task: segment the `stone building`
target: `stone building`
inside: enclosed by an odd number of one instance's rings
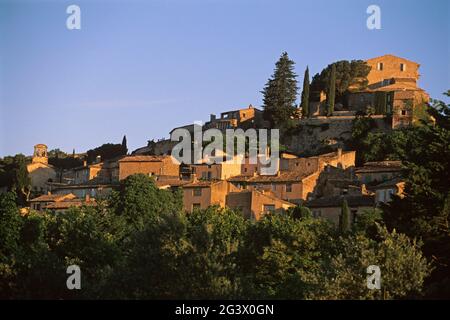
[[[346,200],[351,213],[350,220],[352,222],[356,222],[357,216],[367,210],[375,208],[375,201],[374,196],[368,195],[345,195],[341,196],[325,197],[309,201],[304,205],[312,211],[314,217],[319,218],[325,218],[337,225],[338,225],[341,217],[341,210],[344,199]]]
[[[355,168],[355,175],[360,181],[368,186],[372,185],[376,185],[383,182],[402,176],[402,165],[401,161],[380,161],[378,162],[367,162],[361,167]]]
[[[180,173],[179,167],[180,166],[176,159],[171,156],[153,156],[137,155],[135,156],[128,156],[123,158],[118,161],[119,165],[119,180],[123,180],[130,175],[138,173],[142,173],[151,176],[170,176],[179,177]]]
[[[264,214],[271,213],[283,214],[288,209],[296,206],[296,205],[278,198],[273,194],[274,193],[256,190],[242,190],[238,192],[231,192],[226,195],[226,206],[232,209],[241,211],[244,217],[255,220],[259,220]]]
[[[312,193],[316,184],[316,181],[319,173],[307,174],[297,171],[279,171],[277,175],[272,176],[262,175],[248,176],[242,175],[230,178],[228,180],[232,185],[241,190],[248,190],[271,191],[276,197],[289,202],[297,204],[301,203],[308,198],[308,195]]]
[[[415,112],[429,101],[429,95],[422,89],[418,85],[420,64],[403,58],[388,54],[383,56],[370,59],[365,62],[372,68],[367,76],[368,84],[367,89],[361,90],[352,90],[352,93],[348,95],[348,108],[352,110],[365,111],[370,107],[379,114],[392,114],[392,128],[398,128],[411,125],[417,120],[419,112]],[[377,110],[381,102],[384,110]]]
[[[316,172],[321,171],[328,165],[345,169],[349,167],[355,166],[355,161],[356,151],[344,151],[340,148],[335,152],[333,152],[316,156],[310,157],[285,158],[281,158],[280,163],[280,170],[285,171],[299,171],[306,174],[311,174]]]
[[[39,193],[46,193],[50,190],[48,183],[57,181],[57,173],[54,167],[48,163],[48,157],[47,146],[44,144],[38,144],[34,146],[34,151],[32,159],[32,163],[27,165],[27,170],[31,181],[32,191]]]
[[[220,207],[224,207],[226,203],[226,196],[229,192],[238,191],[238,190],[234,185],[230,184],[223,180],[216,181],[195,181],[191,183],[182,186],[183,190],[183,202],[185,211],[190,212],[196,209],[205,209],[211,206],[216,205]]]
[[[218,118],[213,114],[210,115],[210,121],[206,122],[203,129],[208,129],[213,128],[221,130],[240,128],[244,129],[253,128],[257,128],[263,126],[263,122],[262,111],[254,107],[250,104],[247,108],[224,112],[222,112],[220,118]]]

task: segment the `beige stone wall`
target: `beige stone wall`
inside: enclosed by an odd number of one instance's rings
[[[418,69],[420,65],[412,61],[389,55],[387,55],[367,60],[367,64],[372,68],[367,77],[369,82],[369,86],[375,86],[384,80],[396,77],[401,78],[413,78],[418,80],[419,76]],[[383,63],[383,70],[377,70],[378,63]],[[404,64],[406,68],[404,71],[401,71],[400,66],[402,64]]]
[[[123,180],[130,175],[134,174],[141,173],[148,175],[160,175],[179,176],[179,165],[174,163],[171,159],[171,157],[168,157],[162,161],[123,161],[119,162],[119,180]]]
[[[259,192],[237,192],[228,194],[226,198],[226,204],[228,208],[239,210],[243,213],[244,217],[258,220],[265,214],[264,209],[264,205],[275,205],[275,213],[281,214],[285,212],[289,208],[295,206],[294,204],[289,204],[285,202],[263,194]]]
[[[197,197],[194,193],[194,192],[196,188],[192,187],[188,187],[190,188],[183,188],[183,202],[185,211],[190,212],[192,212],[193,206],[195,204],[200,204],[200,209],[205,209],[211,205],[211,188],[209,187],[199,187],[197,188],[201,190],[201,195]]]
[[[36,162],[31,164],[27,165],[27,169],[31,182],[32,189],[36,191],[46,193],[49,189],[46,183],[50,180],[56,183],[57,179],[57,174],[53,167],[40,162]]]
[[[315,217],[319,217],[327,219],[333,223],[337,226],[339,223],[339,218],[341,214],[341,207],[324,207],[320,208],[311,208],[312,213]],[[357,215],[363,213],[364,211],[372,209],[372,207],[350,207],[351,216],[350,218],[352,222],[353,220],[353,214],[356,212]]]

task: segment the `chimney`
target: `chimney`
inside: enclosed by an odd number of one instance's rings
[[[216,120],[216,115],[214,114],[210,114],[210,120],[211,122]]]

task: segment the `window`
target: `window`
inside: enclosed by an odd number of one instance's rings
[[[286,184],[286,192],[292,192],[292,185],[293,184],[290,183]]]
[[[275,212],[275,205],[269,204],[265,204],[264,203],[263,208],[264,213]]]
[[[377,65],[377,69],[378,71],[382,71],[383,69],[383,63],[378,63]]]
[[[202,189],[200,188],[194,188],[193,192],[193,196],[197,197],[202,195]]]
[[[248,171],[247,168],[244,168],[244,172],[246,173]]]
[[[401,115],[405,116],[406,114],[406,110],[401,110]]]
[[[400,65],[400,69],[402,72],[406,70],[406,65],[402,63]]]
[[[192,211],[199,209],[201,209],[201,207],[200,203],[193,203],[192,206]]]

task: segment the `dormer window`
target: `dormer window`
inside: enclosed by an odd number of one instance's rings
[[[400,69],[402,72],[406,70],[406,65],[402,63],[400,65]]]
[[[378,71],[382,71],[383,69],[383,63],[381,62],[377,64],[377,69]]]

